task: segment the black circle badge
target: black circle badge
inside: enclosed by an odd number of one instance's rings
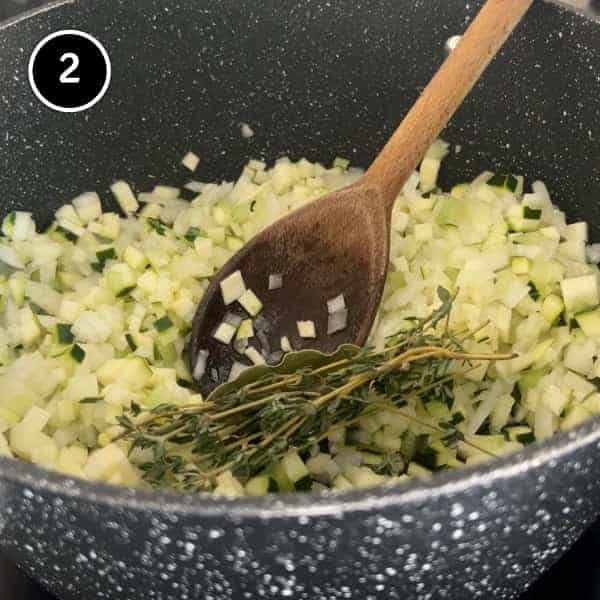
[[[76,30],[64,30],[53,33],[39,42],[32,54],[29,63],[29,80],[33,91],[40,101],[53,110],[64,112],[79,112],[90,108],[102,98],[109,87],[111,76],[111,64],[108,54],[98,40],[86,33]]]

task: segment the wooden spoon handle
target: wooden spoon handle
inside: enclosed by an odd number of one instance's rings
[[[391,208],[397,195],[432,143],[437,138],[492,60],[533,2],[533,0],[488,0],[463,36],[461,42],[445,61],[374,162],[365,175],[366,182],[379,187],[385,203]]]

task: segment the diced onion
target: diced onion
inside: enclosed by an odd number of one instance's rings
[[[329,315],[328,322],[328,328],[327,333],[330,335],[346,329],[348,320],[348,310],[341,310]]]
[[[241,123],[240,130],[241,128],[241,134],[243,138],[247,139],[253,137],[255,134],[254,130],[246,123]]]
[[[192,172],[196,170],[200,162],[200,158],[194,153],[190,151],[182,158],[181,164],[186,168]]]
[[[305,321],[298,321],[297,326],[298,332],[300,337],[305,338],[316,338],[316,327],[314,321],[310,320]]]
[[[328,313],[333,314],[341,311],[345,309],[346,307],[345,299],[343,294],[341,294],[336,297],[332,299],[327,301]]]
[[[244,353],[247,358],[251,360],[254,365],[262,365],[266,364],[266,359],[253,347],[251,346],[246,349]]]
[[[236,332],[236,328],[229,324],[230,323],[222,322],[217,328],[213,335],[213,338],[222,343],[227,344],[231,343]]]
[[[283,286],[283,275],[281,274],[273,274],[269,275],[269,290],[277,290],[282,288]]]
[[[204,375],[206,371],[207,361],[209,356],[209,352],[205,350],[200,350],[198,353],[196,363],[194,367],[193,374],[193,378],[196,380],[200,380]]]
[[[243,308],[252,316],[256,316],[263,309],[263,305],[259,298],[255,294],[252,290],[248,289],[238,298],[238,301]]]
[[[289,340],[287,336],[285,336],[281,338],[280,342],[281,350],[286,353],[291,352],[292,352],[293,349]]]
[[[238,361],[234,361],[229,375],[228,382],[234,381],[246,370],[250,367],[249,366]]]
[[[244,282],[241,271],[237,270],[220,282],[221,291],[224,303],[228,305],[240,299],[246,290],[245,282]]]

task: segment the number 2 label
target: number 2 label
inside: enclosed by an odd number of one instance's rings
[[[28,70],[29,83],[34,94],[44,105],[53,110],[65,113],[75,113],[89,109],[102,99],[109,87],[111,79],[111,61],[102,43],[88,33],[77,30],[61,30],[50,34],[38,42],[29,59]]]
[[[60,57],[60,61],[63,63],[70,61],[70,65],[64,70],[59,79],[60,83],[71,84],[78,84],[80,81],[80,77],[75,77],[71,76],[77,69],[79,65],[79,57],[75,53],[71,52],[67,52]]]

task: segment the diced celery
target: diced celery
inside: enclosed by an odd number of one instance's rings
[[[262,303],[252,290],[246,289],[242,295],[238,299],[238,301],[241,305],[250,315],[254,317],[260,313],[263,307]]]

